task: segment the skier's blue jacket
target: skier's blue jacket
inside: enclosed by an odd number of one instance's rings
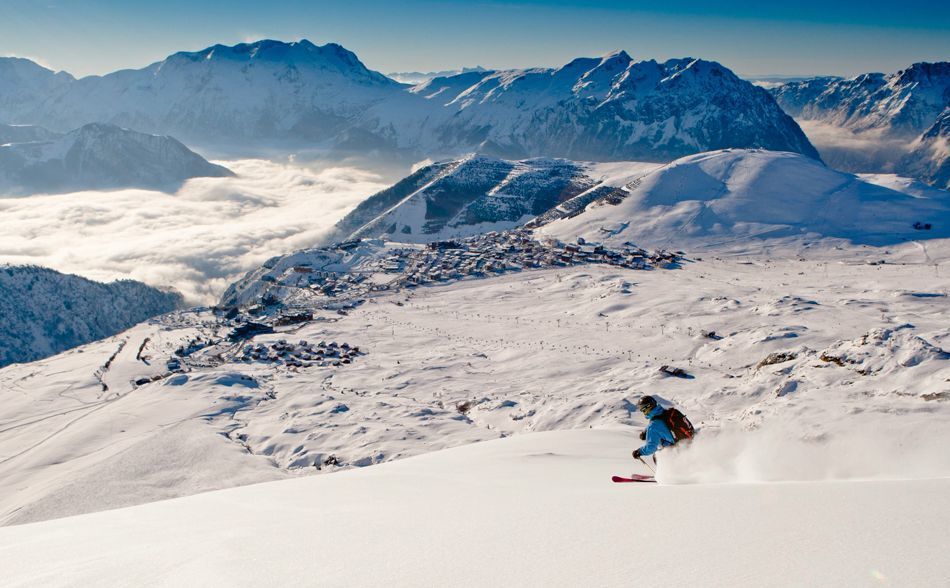
[[[675,439],[669,428],[663,420],[658,418],[665,410],[660,406],[656,406],[646,415],[649,421],[645,436],[645,445],[639,449],[641,456],[648,456],[654,454],[658,449],[675,444]]]

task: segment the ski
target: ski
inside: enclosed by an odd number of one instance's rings
[[[656,483],[655,477],[651,476],[647,476],[634,474],[629,477],[616,476],[616,475],[612,477],[612,481],[616,483],[638,482],[651,483]]]

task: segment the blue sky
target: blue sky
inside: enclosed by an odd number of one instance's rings
[[[100,74],[126,67],[141,67],[179,50],[197,50],[218,42],[228,44],[264,38],[291,40],[307,38],[316,43],[337,42],[354,51],[370,67],[384,72],[447,69],[463,66],[514,67],[559,65],[577,56],[602,54],[614,49],[625,49],[636,59],[691,56],[717,60],[741,74],[855,74],[868,71],[895,71],[915,61],[950,60],[950,7],[937,1],[802,1],[782,3],[738,0],[680,2],[599,0],[446,1],[410,0],[327,1],[171,0],[160,2],[97,0],[0,0],[0,55],[28,56],[54,69],[64,69],[76,75]]]

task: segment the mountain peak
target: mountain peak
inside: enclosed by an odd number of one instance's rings
[[[949,77],[950,79],[950,62],[918,62],[913,64],[905,70],[899,71],[893,76],[901,83],[908,83],[916,81],[924,81],[942,83],[946,84]]]
[[[299,66],[304,65],[331,67],[342,70],[351,70],[365,73],[370,72],[353,52],[336,43],[329,43],[319,46],[306,39],[290,42],[268,39],[264,39],[253,42],[230,45],[217,44],[195,52],[177,52],[164,61],[207,62],[224,62],[273,63]]]
[[[13,56],[0,56],[0,72],[4,75],[14,75],[20,78],[30,77],[32,78],[41,77],[58,80],[62,82],[73,81],[75,78],[67,72],[63,71],[56,71],[39,64],[28,58]]]
[[[628,63],[634,60],[628,54],[625,50],[619,49],[604,54],[601,58],[602,63],[605,63],[609,61],[614,61]]]
[[[149,67],[156,73],[161,72],[168,67],[192,67],[203,63],[213,67],[244,67],[287,68],[312,71],[337,73],[363,84],[382,86],[398,86],[399,84],[379,73],[368,69],[353,52],[336,43],[317,45],[306,39],[290,42],[268,39],[264,39],[253,42],[230,45],[217,44],[195,52],[179,52]]]

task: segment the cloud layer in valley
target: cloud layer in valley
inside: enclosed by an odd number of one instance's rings
[[[212,303],[233,279],[272,256],[313,245],[335,222],[364,198],[388,185],[378,174],[351,167],[326,167],[318,170],[261,160],[219,162],[239,175],[235,178],[202,178],[190,180],[174,195],[138,189],[107,192],[90,191],[58,195],[39,195],[17,198],[0,198],[0,263],[39,265],[103,281],[129,277],[156,286],[170,286],[181,292],[190,304]]]
[[[818,151],[825,163],[836,169],[854,173],[879,172],[895,172],[895,166],[909,151],[909,140],[884,137],[881,132],[870,131],[858,134],[848,129],[818,121],[804,120],[797,120],[800,127]]]

